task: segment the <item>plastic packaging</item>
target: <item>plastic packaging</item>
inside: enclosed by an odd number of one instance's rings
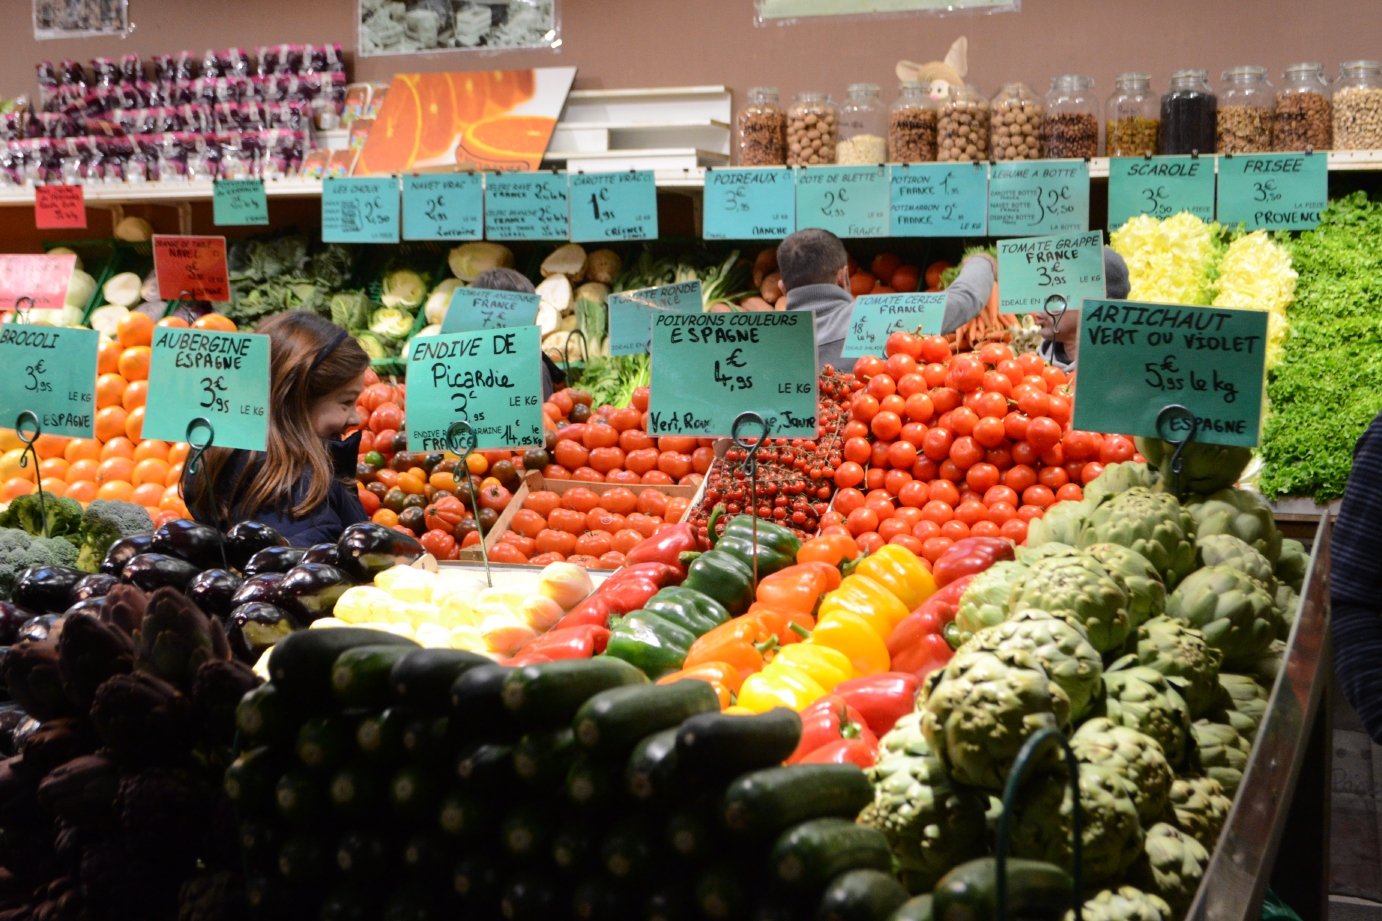
[[[1095,82],[1090,77],[1078,75],[1065,75],[1054,78],[1046,98],[1045,133],[1045,155],[1049,158],[1092,158],[1099,154],[1099,103],[1093,92]]]
[[[1206,70],[1181,70],[1172,74],[1169,91],[1161,99],[1161,132],[1160,151],[1162,155],[1209,154],[1215,150],[1216,138],[1216,116],[1217,100],[1209,86]]]
[[[1119,74],[1115,81],[1115,88],[1106,106],[1107,119],[1105,145],[1109,157],[1147,156],[1158,154],[1161,126],[1159,99],[1151,91],[1149,74],[1137,72]]]
[[[788,112],[787,131],[788,165],[815,165],[835,163],[838,132],[838,112],[828,94],[809,92],[796,95]]]
[[[1044,139],[1045,106],[1027,85],[1019,82],[1004,85],[990,103],[991,145],[993,159],[1002,161],[1042,159],[1043,155]]]
[[[937,156],[937,128],[939,108],[926,83],[910,81],[900,84],[898,98],[891,107],[889,115],[888,149],[887,154],[890,162],[907,163],[936,161]]]
[[[738,163],[742,166],[778,166],[786,164],[786,139],[787,117],[779,102],[779,94],[776,87],[754,87],[749,90],[747,104],[740,112],[737,120],[739,133],[738,150]]]
[[[1323,67],[1320,63],[1304,63],[1287,66],[1282,74],[1282,84],[1276,93],[1273,129],[1273,149],[1281,152],[1315,150],[1328,150],[1332,145],[1332,108],[1328,95],[1328,82],[1324,76]]]
[[[1274,100],[1265,67],[1251,66],[1233,67],[1223,72],[1224,88],[1218,93],[1216,120],[1216,151],[1227,154],[1244,154],[1270,151],[1272,147],[1272,125]]]
[[[941,106],[937,130],[937,160],[943,162],[973,162],[989,159],[989,145],[990,105],[975,86],[967,86],[962,89],[952,91]]]
[[[1342,63],[1332,98],[1333,114],[1333,148],[1340,150],[1361,150],[1382,149],[1382,63],[1370,59]]]
[[[886,112],[880,100],[878,84],[858,83],[848,86],[845,101],[839,112],[839,137],[836,162],[845,165],[881,164],[887,159],[887,143],[885,135]]]

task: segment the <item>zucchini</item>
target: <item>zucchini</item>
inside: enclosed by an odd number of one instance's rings
[[[891,870],[892,855],[888,840],[882,832],[847,819],[835,817],[809,820],[785,831],[776,841],[771,852],[770,865],[777,880],[792,887],[818,889],[845,871],[859,869]]]
[[[503,702],[503,689],[507,679],[516,670],[510,667],[491,664],[469,669],[453,682],[450,692],[452,724],[459,740],[466,741],[509,741],[517,738],[522,731],[509,716]]]
[[[295,727],[295,721],[285,696],[274,684],[265,683],[247,693],[237,706],[235,715],[236,725],[240,732],[256,744],[263,744],[291,737]]]
[[[225,792],[236,807],[242,810],[267,807],[275,798],[274,790],[282,771],[281,759],[266,745],[244,751],[226,770],[224,781]]]
[[[358,750],[369,760],[381,763],[394,763],[401,760],[403,731],[406,725],[412,718],[412,712],[404,708],[393,707],[365,717],[358,722],[355,733],[355,740]]]
[[[511,718],[528,727],[560,725],[569,726],[577,711],[591,697],[610,688],[649,683],[647,676],[637,668],[621,660],[602,656],[589,659],[569,659],[524,666],[511,671],[504,682],[502,693],[503,703]]]
[[[691,903],[691,894],[682,889],[675,887],[657,888],[647,896],[643,903],[641,915],[636,915],[644,921],[689,921],[691,913],[688,907]]]
[[[516,860],[529,861],[546,852],[550,841],[551,830],[548,819],[549,807],[533,803],[528,803],[510,812],[500,823],[500,841],[506,852]]]
[[[346,817],[359,816],[378,808],[383,798],[383,785],[381,777],[373,766],[361,763],[346,764],[332,776],[327,789],[333,809],[339,814]]]
[[[810,914],[814,904],[807,906],[804,902],[804,898],[797,894],[788,892],[777,886],[770,886],[760,893],[748,915],[748,921],[795,921]]]
[[[694,901],[704,916],[715,921],[724,921],[741,916],[746,908],[745,888],[736,870],[728,864],[722,864],[705,870],[697,880],[694,890]]]
[[[837,876],[826,888],[820,902],[816,917],[820,921],[885,921],[893,912],[910,899],[908,891],[889,873],[873,869],[855,869]]]
[[[437,834],[430,832],[419,832],[407,838],[402,851],[402,862],[405,869],[420,879],[431,880],[444,872],[448,857],[447,845]]]
[[[295,751],[302,764],[314,770],[326,770],[342,764],[350,751],[351,725],[345,717],[340,716],[313,717],[303,722],[296,736]]]
[[[642,880],[652,873],[657,857],[656,840],[649,824],[640,817],[623,821],[614,827],[605,838],[601,845],[600,858],[605,870],[612,876],[624,882]]]
[[[1011,917],[1047,921],[1059,921],[1073,906],[1073,880],[1063,869],[1045,862],[1008,857],[1006,868],[1008,883],[1008,910]],[[933,894],[933,915],[948,921],[986,921],[996,914],[997,863],[995,858],[986,857],[969,861],[953,868],[937,882]]]
[[[341,653],[335,661],[331,674],[332,690],[338,701],[347,706],[381,708],[390,704],[390,673],[395,664],[410,652],[420,651],[397,645],[373,645],[353,648]]]
[[[388,790],[389,800],[395,810],[403,816],[415,819],[421,818],[432,812],[436,807],[436,789],[432,773],[416,766],[410,765],[397,771],[390,780]]]
[[[330,859],[327,849],[316,835],[299,833],[287,839],[279,849],[278,866],[280,874],[291,883],[298,884],[316,881],[326,876],[330,867]]]
[[[448,710],[451,689],[458,678],[472,668],[494,664],[492,660],[484,656],[463,650],[427,648],[410,650],[395,661],[387,678],[393,703],[414,708],[423,712],[442,713]]]
[[[442,760],[449,749],[448,730],[448,716],[428,716],[418,715],[405,724],[402,740],[403,749],[409,758],[420,763],[433,764]]]
[[[565,789],[568,800],[577,807],[589,809],[603,809],[613,800],[617,785],[608,767],[592,760],[587,755],[581,755],[572,765],[566,779]]]
[[[631,907],[626,888],[620,882],[603,875],[597,875],[579,884],[572,896],[571,914],[580,921],[623,921],[629,916]]]
[[[388,866],[387,852],[384,841],[378,835],[371,832],[356,831],[346,834],[338,843],[335,855],[336,864],[340,872],[351,878],[365,879],[381,874]]]
[[[669,850],[683,860],[698,861],[711,854],[714,833],[708,819],[712,812],[702,807],[687,807],[676,811],[668,818],[664,831],[664,841]]]
[[[777,835],[790,826],[811,819],[835,816],[852,818],[873,800],[873,790],[863,771],[853,764],[798,764],[760,770],[737,778],[727,787],[722,806],[723,821],[731,831],[746,835]]]
[[[464,907],[472,909],[490,905],[498,898],[500,887],[500,875],[498,867],[491,858],[479,854],[467,854],[459,858],[452,873],[452,890]]]
[[[558,915],[559,895],[551,880],[540,873],[523,873],[509,879],[503,887],[500,902],[501,911],[505,921],[549,921]]]
[[[596,844],[588,822],[581,821],[565,824],[552,838],[551,855],[554,863],[561,871],[569,873],[579,873],[594,862],[596,855]]]
[[[325,818],[327,798],[323,786],[317,776],[303,769],[295,768],[282,775],[275,786],[275,799],[279,813],[293,825],[315,826]]]
[[[678,763],[677,740],[679,729],[670,728],[646,737],[636,745],[627,762],[625,776],[627,791],[636,799],[646,801],[668,794],[676,787],[675,778]]]
[[[569,728],[535,730],[524,735],[513,749],[513,764],[515,774],[525,783],[545,787],[564,779],[577,756],[573,730]]]
[[[933,912],[932,907],[933,897],[930,893],[913,897],[902,905],[890,915],[888,921],[933,921]]]
[[[514,771],[513,749],[510,745],[490,744],[486,743],[473,746],[461,752],[456,762],[456,775],[466,788],[487,795],[501,797],[516,786],[517,776]]]
[[[336,888],[326,896],[322,903],[318,921],[366,921],[373,916],[378,907],[372,903],[367,891],[360,888]]]
[[[449,836],[460,839],[473,840],[492,825],[493,817],[491,808],[487,805],[486,798],[482,798],[464,790],[453,790],[442,798],[438,813],[438,826],[442,832]]]
[[[252,818],[248,818],[240,821],[237,827],[237,833],[240,850],[246,859],[256,864],[263,864],[275,859],[283,838],[281,830],[275,824]]]
[[[597,757],[624,757],[639,740],[654,732],[679,725],[688,718],[703,713],[719,713],[719,699],[713,688],[706,682],[679,681],[666,685],[635,685],[613,688],[599,693],[587,700],[574,715],[574,728],[578,743]]]
[[[779,707],[757,715],[727,715],[717,712],[693,716],[682,723],[677,736],[678,765],[688,776],[726,778],[767,767],[779,765],[796,749],[801,737],[801,719],[795,711]]]
[[[332,675],[336,659],[349,649],[365,646],[397,646],[420,648],[414,641],[391,633],[355,627],[339,627],[326,630],[302,630],[289,634],[273,646],[268,665],[271,680],[298,712],[308,713],[331,709],[336,700],[332,690]]]
[[[381,917],[383,921],[439,921],[447,915],[431,887],[420,883],[415,883],[396,891],[385,904]]]

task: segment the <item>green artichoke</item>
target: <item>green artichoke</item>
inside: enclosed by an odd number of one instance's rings
[[[1080,626],[1087,634],[1091,643],[1101,654],[1121,647],[1129,634],[1128,596],[1092,556],[1084,553],[1073,556],[1049,557],[1037,560],[1013,582],[1008,608],[1013,611],[1028,608],[1042,610]]]
[[[1297,593],[1301,592],[1310,556],[1301,542],[1287,538],[1282,540],[1280,555],[1274,567],[1274,573],[1279,582],[1290,585]]]
[[[1190,624],[1203,632],[1208,643],[1223,652],[1225,665],[1232,666],[1252,660],[1268,647],[1276,635],[1280,620],[1272,596],[1262,584],[1235,569],[1225,566],[1209,566],[1194,572],[1179,585],[1167,600],[1167,615]]]
[[[1083,904],[1081,912],[1081,921],[1172,921],[1176,918],[1167,902],[1157,895],[1124,885],[1115,890],[1103,890]],[[1073,921],[1075,915],[1073,911],[1066,913],[1065,921]]]
[[[1152,473],[1147,464],[1130,462],[1108,464],[1099,476],[1083,487],[1083,499],[1097,506],[1112,497],[1134,488],[1151,488],[1154,483]]]
[[[1202,844],[1169,823],[1159,822],[1147,829],[1143,854],[1129,872],[1128,880],[1145,892],[1159,896],[1170,906],[1173,918],[1183,918],[1199,888],[1209,861],[1209,853]]]
[[[1140,731],[1158,742],[1172,767],[1179,767],[1185,759],[1190,741],[1190,716],[1184,700],[1164,675],[1150,668],[1120,665],[1104,673],[1105,697],[1101,714],[1117,724]]]
[[[1080,532],[1097,503],[1087,499],[1079,502],[1063,501],[1051,506],[1043,516],[1029,522],[1026,546],[1031,549],[1053,543],[1060,544],[1077,545]]]
[[[1227,816],[1232,806],[1232,801],[1224,795],[1222,786],[1211,778],[1193,774],[1180,775],[1172,782],[1167,809],[1161,819],[1195,840],[1207,850],[1212,853]]]
[[[1276,638],[1265,651],[1250,661],[1239,666],[1238,671],[1243,674],[1251,676],[1264,686],[1270,689],[1275,683],[1284,660],[1286,647],[1282,640]]]
[[[1274,566],[1281,556],[1282,537],[1276,527],[1273,514],[1269,506],[1256,494],[1238,488],[1225,488],[1202,498],[1197,497],[1186,504],[1186,509],[1195,520],[1195,531],[1200,539],[1213,534],[1230,534],[1238,537],[1258,551]]]
[[[1112,543],[1132,549],[1148,559],[1161,576],[1167,588],[1171,589],[1195,568],[1194,523],[1173,496],[1139,487],[1112,496],[1093,512],[1081,533],[1080,546],[1085,547],[1098,543]]]
[[[1142,852],[1143,838],[1136,808],[1125,781],[1112,768],[1082,763],[1079,767],[1080,800],[1083,816],[1082,840],[1084,877],[1087,884],[1099,885],[1120,878]],[[1014,856],[1050,862],[1068,871],[1072,869],[1070,812],[1072,808],[1069,780],[1062,771],[1045,773],[1028,781],[1017,801],[1011,831],[1011,852]]]
[[[1163,616],[1152,620],[1139,627],[1134,651],[1139,664],[1152,669],[1167,677],[1183,698],[1192,718],[1201,716],[1213,706],[1219,694],[1218,680],[1223,653],[1208,644],[1203,633],[1181,621]]]
[[[1224,565],[1237,570],[1255,579],[1274,592],[1277,584],[1272,565],[1261,553],[1236,536],[1221,533],[1200,536],[1197,546],[1202,566]]]
[[[1005,622],[979,631],[962,646],[962,650],[994,651],[1010,648],[1021,649],[1031,653],[1054,681],[1065,691],[1070,701],[1071,718],[1077,722],[1090,707],[1101,690],[1102,659],[1081,630],[1043,611],[1022,608]]]
[[[1193,723],[1192,730],[1196,742],[1199,765],[1205,775],[1219,782],[1230,801],[1235,796],[1251,750],[1251,743],[1245,739],[1229,724],[1202,719]]]
[[[1271,692],[1249,675],[1220,674],[1218,679],[1222,690],[1220,701],[1228,716],[1239,715],[1251,728],[1245,731],[1241,720],[1216,720],[1216,722],[1228,722],[1251,743],[1255,738],[1256,730],[1265,716]]]
[[[977,575],[966,587],[959,600],[955,621],[962,642],[966,641],[975,633],[984,628],[998,624],[1007,619],[1009,612],[1009,598],[1012,585],[1020,575],[1026,571],[1026,565],[1013,561],[999,561]]]
[[[1166,588],[1159,573],[1146,557],[1132,549],[1111,543],[1096,543],[1085,548],[1103,567],[1129,597],[1128,613],[1131,627],[1135,628],[1148,620],[1164,613],[1166,596]]]
[[[1298,615],[1300,603],[1300,596],[1288,583],[1278,582],[1273,600],[1278,617],[1278,625],[1276,633],[1276,639],[1285,640]]]
[[[875,800],[861,811],[858,821],[882,832],[888,838],[901,881],[912,893],[930,892],[939,878],[954,865],[985,853],[985,813],[989,799],[978,792],[951,784],[940,760],[930,749],[921,730],[921,713],[906,714],[880,742],[880,760],[866,773],[875,790]]]
[[[1181,453],[1182,469],[1178,475],[1171,472],[1171,461],[1177,447],[1159,439],[1138,437],[1134,439],[1138,450],[1146,457],[1148,464],[1156,468],[1161,477],[1160,485],[1168,491],[1172,489],[1182,495],[1189,493],[1205,494],[1234,485],[1252,458],[1252,449],[1234,446],[1216,445],[1203,442],[1189,442]]]
[[[1082,724],[1069,741],[1073,751],[1080,762],[1110,768],[1125,780],[1139,817],[1144,823],[1155,819],[1164,810],[1174,774],[1159,744],[1144,733],[1116,724],[1105,718],[1095,718]]]
[[[956,652],[931,690],[924,705],[922,727],[927,743],[940,759],[956,782],[1001,792],[1015,757],[1028,736],[1043,728],[1065,729],[1069,725],[1070,701],[1062,688],[1052,680],[1032,654],[1020,649],[1004,649],[992,652],[980,651]]]

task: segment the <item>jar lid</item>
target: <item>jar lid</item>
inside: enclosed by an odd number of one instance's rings
[[[776,96],[780,93],[777,87],[761,86],[751,87],[747,90],[749,95],[771,95]]]
[[[929,82],[917,81],[902,81],[899,85],[900,92],[924,92],[929,91],[930,86]]]
[[[802,92],[793,97],[795,101],[825,101],[829,99],[829,94],[822,92]]]
[[[847,93],[852,94],[879,94],[880,88],[877,84],[867,83],[856,83],[847,85]]]
[[[1060,89],[1068,90],[1093,88],[1095,84],[1093,78],[1081,75],[1061,75],[1051,79],[1051,90]]]
[[[1151,75],[1143,72],[1126,72],[1118,75],[1114,80],[1118,83],[1140,83],[1144,82],[1149,83],[1151,79]]]
[[[1340,66],[1341,72],[1351,72],[1382,71],[1382,62],[1374,60],[1354,60],[1356,61],[1343,62]]]
[[[1232,79],[1265,78],[1267,71],[1266,67],[1256,66],[1237,66],[1225,70],[1221,75],[1221,79],[1227,80]]]
[[[1208,80],[1208,70],[1200,69],[1185,69],[1174,71],[1171,75],[1171,80],[1182,80],[1193,79]]]
[[[1313,74],[1322,73],[1324,69],[1322,64],[1318,63],[1297,63],[1286,66],[1283,73],[1290,74]]]

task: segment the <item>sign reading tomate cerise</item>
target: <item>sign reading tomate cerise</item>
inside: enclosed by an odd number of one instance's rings
[[[154,257],[160,296],[164,301],[184,297],[195,300],[230,301],[225,236],[189,236],[155,235],[153,239]]]
[[[211,426],[210,434],[200,425],[194,439],[200,444],[209,437],[216,446],[265,451],[270,399],[270,337],[251,334],[160,327],[155,330],[150,360],[147,405],[143,437],[172,442],[189,441],[189,425],[202,418]]]

